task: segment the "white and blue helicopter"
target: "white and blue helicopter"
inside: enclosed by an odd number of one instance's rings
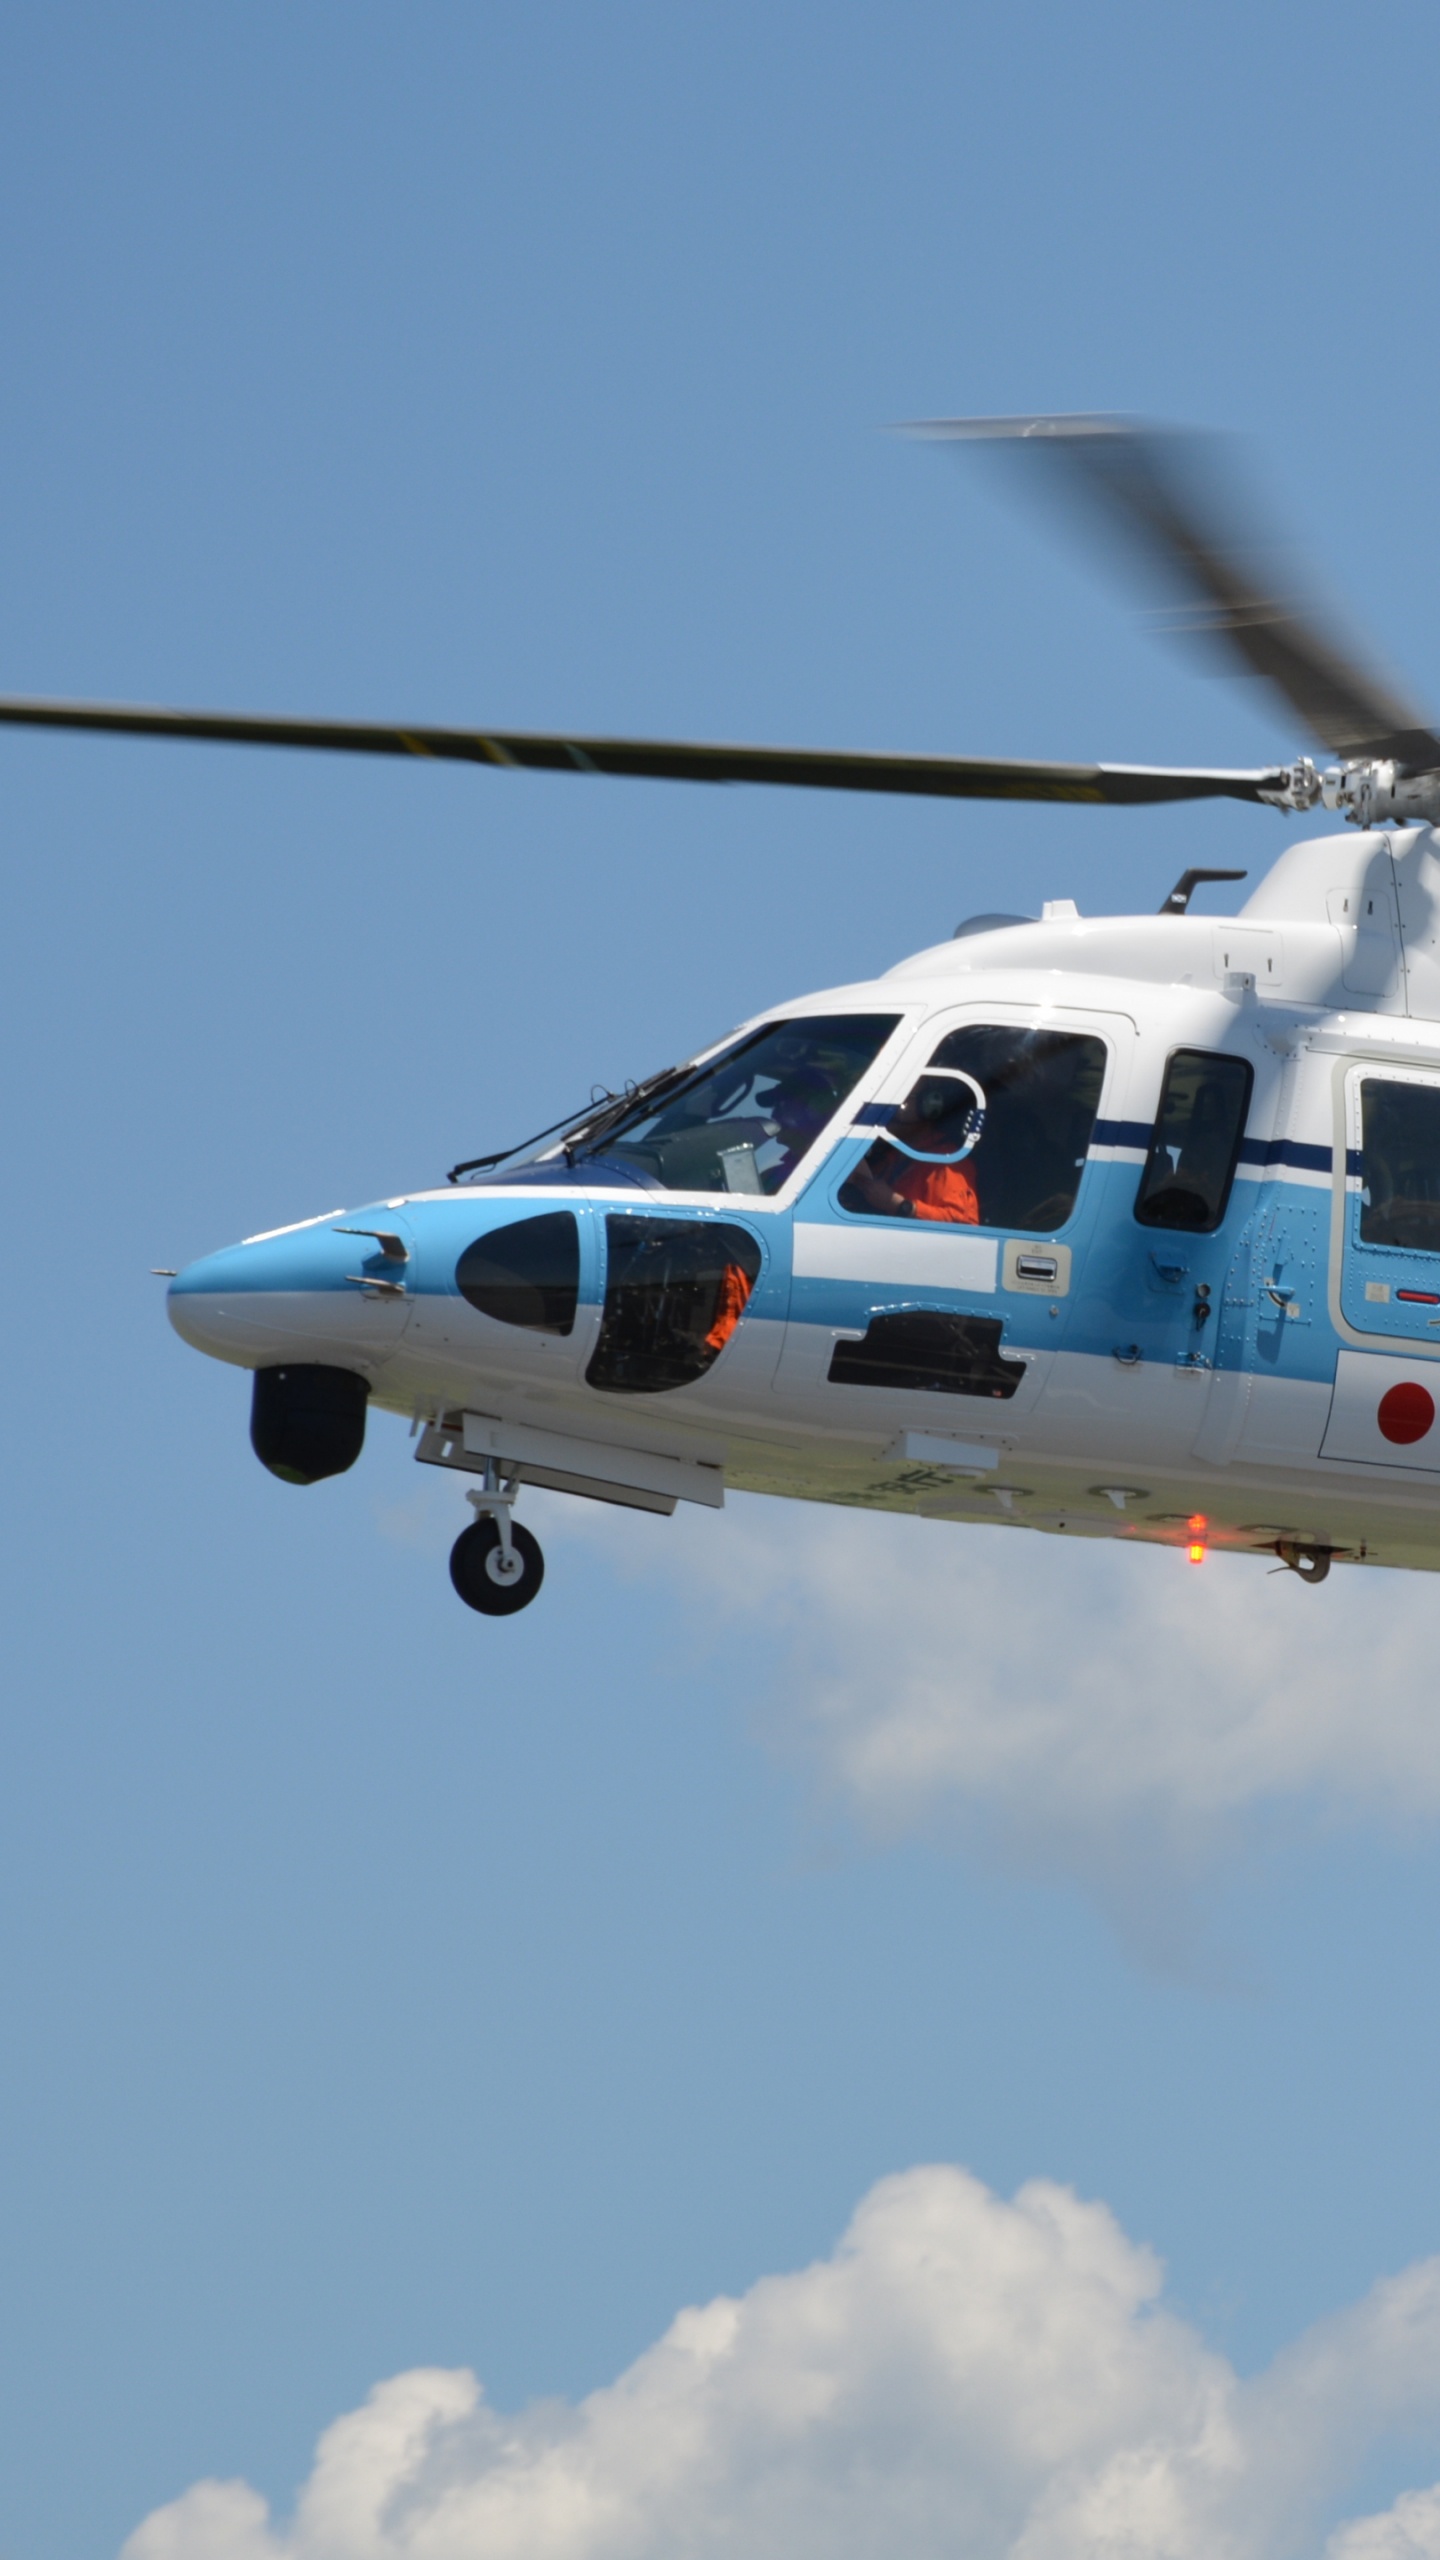
[[[1035,919],[985,914],[873,980],[800,997],[515,1150],[456,1166],[446,1182],[253,1237],[168,1276],[170,1321],[189,1344],[253,1374],[252,1445],[277,1478],[308,1486],[356,1462],[372,1405],[410,1420],[418,1459],[473,1478],[450,1572],[461,1599],[488,1616],[525,1608],[545,1568],[514,1506],[528,1484],[652,1512],[722,1503],[726,1487],[808,1500],[1209,1550],[1264,1551],[1312,1583],[1339,1561],[1434,1569],[1440,1548],[1440,737],[1298,600],[1206,491],[1186,440],[1105,418],[940,422],[931,434],[991,439],[1034,457],[1168,570],[1202,626],[1275,686],[1336,762],[1233,771],[1010,763],[336,723],[29,701],[0,703],[6,723],[476,761],[497,767],[971,798],[1135,805],[1212,797],[1343,815],[1353,829],[1291,844],[1234,919],[1189,914],[1194,886],[1244,872],[1188,870],[1156,915],[1088,918],[1060,899]]]

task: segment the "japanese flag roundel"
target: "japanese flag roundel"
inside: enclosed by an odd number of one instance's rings
[[[1322,1457],[1440,1473],[1440,1362],[1340,1351],[1331,1409],[1320,1453]]]

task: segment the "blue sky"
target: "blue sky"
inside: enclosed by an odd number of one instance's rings
[[[1258,2443],[1327,2354],[1367,2418],[1344,2460],[1246,2501],[1265,2560],[1440,2475],[1440,2324],[1418,2273],[1440,2245],[1434,2033],[1440,1869],[1433,1584],[1382,1576],[1312,1592],[1239,1564],[1187,1584],[1179,1561],[733,1503],[720,1521],[589,1520],[544,1503],[544,1603],[512,1624],[470,1621],[443,1570],[461,1506],[382,1425],[354,1475],[300,1497],[253,1463],[242,1382],[179,1345],[149,1273],[257,1229],[415,1184],[801,989],[868,974],[983,907],[1153,908],[1185,863],[1266,865],[1288,834],[1268,813],[930,809],[7,735],[0,743],[9,1294],[0,1809],[0,2545],[9,2560],[97,2560],[205,2478],[250,2483],[225,2510],[188,2503],[143,2560],[272,2552],[326,2429],[389,2376],[469,2368],[500,2412],[583,2401],[605,2478],[609,2390],[688,2305],[776,2303],[766,2393],[809,2316],[799,2286],[886,2178],[836,2279],[903,2287],[912,2230],[938,2228],[976,2302],[1014,2251],[1048,2316],[1098,2251],[1116,2370],[1129,2371],[1139,2248],[1164,2260],[1176,2408],[1208,2377]],[[984,466],[882,432],[929,412],[1118,407],[1241,430],[1277,506],[1385,652],[1435,701],[1434,227],[1423,151],[1386,138],[1435,75],[1434,13],[1415,5],[753,7],[56,6],[0,17],[0,690],[977,753],[1250,762],[1303,745],[1260,699],[1158,648],[1127,592]],[[765,2461],[727,2418],[711,2469],[715,2550],[802,2546],[748,2500]],[[823,2547],[867,2555],[912,2490],[954,2513],[950,2454],[875,2421],[892,2504]],[[424,2421],[482,2502],[455,2528],[477,2560],[507,2552],[461,2386]],[[1084,2421],[1096,2464],[1173,2425],[1143,2384]],[[673,2547],[705,2509],[684,2480],[663,2512],[620,2502],[617,2553]],[[999,2553],[1034,2485],[1019,2458],[961,2550]],[[1376,2345],[1411,2270],[1406,2390]],[[531,2549],[562,2457],[534,2419]],[[1113,2223],[998,2201],[1038,2178]],[[823,2517],[839,2470],[818,2456],[802,2512]]]

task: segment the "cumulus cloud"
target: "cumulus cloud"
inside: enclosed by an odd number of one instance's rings
[[[1440,1591],[1430,1576],[1340,1566],[1316,1589],[1256,1558],[1213,1555],[1197,1570],[1174,1550],[740,1499],[721,1517],[643,1525],[550,1514],[555,1527],[602,1541],[622,1568],[664,1577],[688,1597],[688,1632],[721,1624],[720,1645],[737,1651],[760,1730],[806,1764],[824,1790],[880,1835],[948,1825],[1097,1877],[1122,1845],[1147,1845],[1152,1862],[1198,1861],[1254,1810],[1306,1801],[1330,1817],[1432,1821],[1440,1812],[1440,1717],[1434,1712],[1432,1671]]]
[[[1402,2496],[1388,2512],[1361,2519],[1336,2533],[1328,2546],[1326,2560],[1440,2560],[1440,2487]]]
[[[122,2560],[894,2560],[1241,2560],[1272,2560],[1315,2547],[1322,2514],[1369,2447],[1397,2427],[1440,2426],[1440,2259],[1422,2263],[1310,2332],[1259,2377],[1245,2381],[1161,2300],[1161,2267],[1102,2207],[1041,2181],[1004,2202],[958,2168],[912,2169],[872,2189],[831,2258],[682,2314],[622,2377],[575,2405],[543,2403],[515,2417],[495,2412],[468,2371],[419,2370],[385,2382],[325,2434],[291,2522],[277,2522],[245,2483],[204,2482],[141,2524]],[[1430,2489],[1334,2533],[1328,2560],[1435,2560],[1440,2551],[1440,2490]]]

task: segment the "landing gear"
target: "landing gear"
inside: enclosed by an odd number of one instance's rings
[[[519,1482],[514,1477],[503,1483],[493,1462],[486,1466],[483,1489],[466,1495],[477,1516],[456,1541],[450,1556],[450,1575],[457,1594],[470,1607],[486,1615],[509,1615],[528,1606],[540,1589],[544,1574],[543,1552],[534,1536],[510,1517]]]
[[[521,1525],[512,1526],[509,1556],[505,1553],[500,1530],[494,1519],[478,1519],[457,1538],[450,1557],[451,1580],[459,1596],[472,1608],[486,1615],[511,1614],[527,1606],[535,1598],[544,1576],[543,1554],[536,1539]]]

